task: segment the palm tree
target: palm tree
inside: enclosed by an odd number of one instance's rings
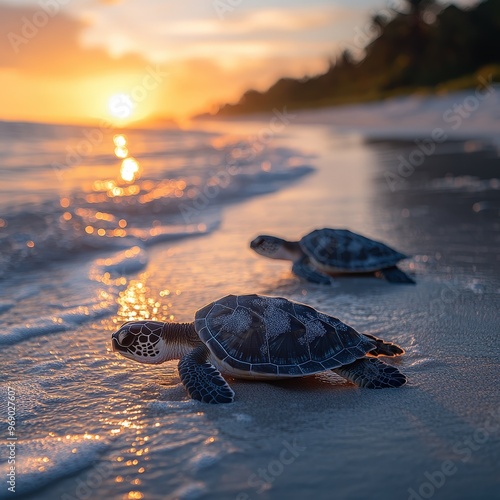
[[[437,0],[405,0],[408,6],[409,12],[408,11],[409,44],[408,49],[409,65],[414,71],[418,71],[421,64],[422,57],[428,42],[428,35],[429,27],[425,20],[425,13],[434,11],[438,6]]]

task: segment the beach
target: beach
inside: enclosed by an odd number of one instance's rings
[[[398,101],[400,113],[413,109],[418,120],[398,126],[395,102],[388,102],[382,126],[361,127],[360,122],[339,126],[352,113],[374,113],[370,106],[339,110],[307,112],[256,119],[197,123],[196,130],[137,131],[107,131],[92,152],[70,166],[61,152],[86,137],[79,128],[37,129],[30,135],[39,138],[39,155],[16,164],[16,156],[27,139],[21,124],[10,136],[16,146],[4,154],[2,198],[2,280],[0,284],[0,316],[5,327],[0,335],[4,358],[1,380],[2,402],[15,395],[15,494],[24,498],[49,499],[303,499],[493,499],[500,485],[500,395],[497,376],[500,362],[498,308],[500,289],[500,190],[497,97],[454,131],[440,119],[450,106],[467,98],[460,94],[434,108],[428,101]],[[135,363],[111,352],[110,335],[125,321],[136,319],[189,322],[198,308],[224,295],[251,293],[279,296],[306,303],[360,331],[399,344],[407,353],[393,362],[409,381],[400,389],[363,390],[331,373],[271,383],[227,379],[237,395],[234,404],[206,405],[189,399],[178,375],[176,360],[155,366]],[[248,242],[261,233],[297,240],[315,227],[348,228],[412,255],[399,266],[414,277],[417,285],[396,285],[370,276],[337,278],[331,287],[305,283],[292,275],[290,263],[262,258],[250,250]],[[124,135],[143,171],[135,183],[101,184],[117,176],[120,164],[112,152],[114,136]],[[428,142],[436,128],[441,128],[448,138]],[[0,498],[14,498],[4,480]]]

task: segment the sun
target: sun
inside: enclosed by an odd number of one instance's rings
[[[134,109],[134,103],[130,96],[123,93],[119,93],[115,94],[109,98],[108,105],[109,110],[112,116],[116,118],[123,119],[129,118],[132,114]]]

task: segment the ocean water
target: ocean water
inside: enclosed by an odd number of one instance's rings
[[[2,122],[0,126],[0,312],[4,326],[0,335],[2,350],[17,349],[1,375],[2,402],[14,393],[16,402],[17,494],[29,494],[93,466],[125,428],[133,434],[134,454],[144,459],[125,460],[123,482],[130,483],[128,465],[146,464],[149,440],[133,409],[118,403],[111,412],[119,418],[105,416],[111,394],[101,388],[109,383],[119,392],[125,373],[107,372],[109,326],[104,328],[102,321],[115,326],[115,316],[173,318],[170,294],[178,298],[180,290],[162,290],[159,296],[168,299],[162,304],[146,296],[135,277],[149,265],[151,250],[161,243],[161,252],[171,252],[173,242],[198,239],[218,229],[231,206],[250,198],[275,192],[314,172],[309,156],[294,148],[269,146],[253,136],[234,137],[209,131],[155,130],[103,131],[91,128]],[[199,436],[168,445],[174,449],[199,450],[188,458],[194,469],[202,469],[221,459],[222,451],[207,452]],[[181,401],[171,406],[184,431],[196,425],[198,412],[191,418],[192,401]],[[153,416],[166,410],[153,396],[137,404]],[[86,340],[97,340],[100,347],[80,346],[79,331]],[[48,346],[54,341],[63,341],[60,356]],[[108,479],[110,468],[105,459],[99,470]],[[85,486],[74,491],[77,498],[86,497]],[[134,467],[137,474],[144,473],[144,467]],[[2,487],[0,497],[11,494]],[[139,475],[132,483],[140,485]],[[93,498],[106,495],[93,492]],[[118,360],[111,354],[111,364]]]
[[[122,133],[98,129],[14,123],[0,123],[1,186],[0,191],[0,244],[3,250],[0,262],[0,276],[5,276],[19,268],[27,269],[38,264],[72,258],[92,250],[144,248],[159,241],[209,232],[219,225],[221,205],[279,189],[283,185],[311,172],[312,168],[298,152],[285,148],[271,150],[255,140],[224,144],[222,137],[210,132],[173,130],[157,131],[129,131]],[[112,265],[121,267],[129,265],[128,254]],[[133,257],[142,264],[146,256],[142,251]]]
[[[500,402],[495,375],[499,364],[498,327],[500,212],[499,156],[494,140],[459,141],[443,145],[410,175],[401,175],[400,156],[409,157],[416,144],[372,141],[355,134],[342,134],[326,124],[316,125],[298,122],[269,136],[269,121],[199,124],[198,130],[116,130],[101,134],[86,128],[0,123],[0,272],[0,342],[4,354],[0,381],[3,421],[7,419],[9,395],[15,401],[16,494],[38,499],[190,499],[409,498],[414,491],[424,499],[431,487],[436,498],[489,498],[498,487],[497,466],[500,455]],[[110,335],[122,322],[137,318],[190,322],[198,308],[227,293],[261,293],[301,300],[362,330],[401,344],[408,352],[397,364],[410,380],[401,390],[363,391],[329,373],[291,382],[261,383],[229,380],[237,395],[235,403],[213,407],[189,400],[179,379],[175,361],[156,366],[136,364],[111,352]],[[417,286],[396,286],[371,277],[339,279],[332,288],[305,284],[291,275],[289,263],[267,260],[252,253],[247,244],[260,232],[296,239],[309,230],[325,226],[349,228],[383,241],[413,256],[401,266],[416,277]],[[0,499],[13,497],[5,480],[0,488]],[[445,461],[452,462],[443,480],[439,474]],[[7,468],[8,447],[2,447],[2,460]],[[438,478],[431,484],[426,473]]]

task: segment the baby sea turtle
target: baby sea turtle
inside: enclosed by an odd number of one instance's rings
[[[335,229],[325,228],[312,231],[299,241],[289,241],[273,236],[261,235],[257,237],[250,243],[250,247],[259,254],[274,259],[289,260],[293,261],[292,272],[296,275],[313,283],[328,284],[332,282],[331,275],[346,274],[375,273],[393,283],[415,283],[414,280],[395,265],[401,260],[409,257],[397,251],[382,243],[344,229]]]
[[[331,370],[361,387],[374,389],[399,387],[406,383],[406,378],[398,369],[379,360],[378,356],[399,356],[405,352],[400,347],[367,334],[361,334],[334,317],[322,313],[307,305],[281,298],[256,295],[229,295],[205,306],[196,313],[194,323],[166,323],[154,321],[133,321],[125,323],[112,336],[113,350],[132,360],[144,363],[161,363],[174,359],[180,359],[178,366],[180,378],[191,398],[208,403],[228,403],[233,401],[234,393],[220,372],[236,378],[264,380],[274,380],[308,376],[322,371]]]

